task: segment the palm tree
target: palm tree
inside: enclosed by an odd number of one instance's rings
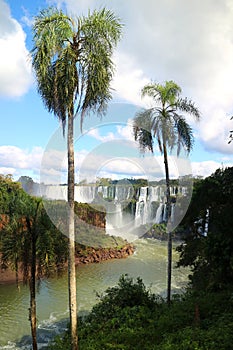
[[[166,81],[164,85],[155,83],[147,84],[142,90],[142,97],[147,96],[152,98],[155,103],[155,107],[138,112],[133,122],[133,128],[135,140],[139,142],[140,148],[143,153],[147,149],[153,153],[153,148],[154,138],[156,138],[160,152],[163,153],[166,183],[166,213],[167,221],[169,221],[171,214],[170,178],[169,175],[168,150],[172,150],[175,146],[177,149],[177,155],[179,155],[182,147],[189,153],[193,145],[193,136],[191,128],[181,113],[186,113],[194,116],[198,121],[200,118],[200,114],[192,101],[185,98],[180,98],[181,89],[174,81]],[[172,235],[168,224],[168,269],[167,292],[167,300],[170,304],[171,294],[171,281],[172,247]]]
[[[72,18],[56,8],[51,7],[40,12],[36,18],[33,26],[34,40],[34,48],[32,52],[32,64],[36,75],[38,90],[48,111],[53,113],[61,122],[65,133],[66,121],[68,125],[67,136],[68,170],[68,187],[69,221],[68,225],[69,241],[69,265],[68,269],[69,283],[69,299],[71,334],[71,350],[78,349],[77,324],[76,286],[75,265],[75,243],[74,220],[74,153],[73,138],[74,118],[79,114],[81,129],[86,113],[93,111],[100,115],[104,113],[111,97],[110,84],[113,74],[113,63],[111,59],[113,51],[121,35],[122,25],[112,12],[104,8],[101,10],[90,13],[85,17]]]

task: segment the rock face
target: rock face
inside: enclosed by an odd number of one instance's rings
[[[131,244],[126,244],[126,245],[120,248],[101,248],[95,249],[90,247],[85,250],[85,254],[83,250],[79,251],[76,252],[76,264],[100,263],[99,262],[111,259],[118,259],[125,258],[133,254],[134,253],[135,247]]]
[[[106,226],[106,216],[105,209],[101,206],[93,205],[89,205],[85,203],[81,203],[75,202],[75,212],[78,217],[83,221],[93,226],[101,228],[105,228]]]

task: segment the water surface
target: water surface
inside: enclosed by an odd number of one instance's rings
[[[166,296],[166,283],[167,279],[166,275],[167,265],[167,247],[166,242],[161,242],[157,240],[142,239],[134,242],[137,248],[135,254],[125,259],[117,259],[96,264],[77,266],[77,289],[78,307],[80,312],[85,312],[90,310],[97,301],[96,292],[102,293],[109,287],[116,285],[121,275],[126,274],[135,278],[139,276],[142,278],[146,286],[150,287],[153,292]],[[0,285],[0,349],[26,349],[30,349],[30,324],[28,320],[29,296],[29,288],[20,284],[20,291],[13,285]],[[54,335],[59,333],[66,328],[68,316],[67,274],[65,273],[62,277],[43,280],[40,284],[37,295],[38,340],[39,348],[42,348]],[[187,279],[187,271],[183,269],[173,269],[172,284],[173,291],[179,291],[185,286]],[[174,254],[174,263],[177,258],[177,254]]]

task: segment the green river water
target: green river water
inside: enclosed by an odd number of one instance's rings
[[[109,287],[116,285],[119,279],[122,274],[127,274],[132,277],[141,277],[146,286],[150,287],[152,291],[165,296],[166,292],[167,248],[166,242],[161,242],[157,240],[142,239],[134,242],[137,248],[135,254],[125,259],[107,261],[103,263],[78,266],[77,271],[77,293],[79,312],[89,311],[94,304],[98,301],[96,297],[96,292],[100,293],[105,291]],[[30,324],[28,320],[29,294],[29,289],[21,284],[19,291],[15,285],[0,285],[0,349],[31,349],[30,344]],[[66,328],[68,312],[67,276],[65,273],[62,277],[45,280],[42,281],[38,290],[37,299],[38,336],[39,350],[55,335],[59,333]],[[181,290],[185,287],[187,280],[187,271],[183,269],[174,269],[172,279],[172,289],[177,292]],[[173,258],[174,264],[178,256],[174,253]]]

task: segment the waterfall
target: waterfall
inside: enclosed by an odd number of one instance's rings
[[[118,233],[127,230],[129,231],[146,224],[155,223],[161,223],[167,220],[166,206],[165,202],[166,198],[166,189],[165,185],[147,186],[140,187],[138,188],[128,184],[121,184],[119,185],[111,184],[107,186],[85,185],[75,185],[75,201],[83,203],[92,203],[99,204],[105,207],[106,213],[106,229],[111,234],[117,229]],[[40,189],[41,196],[48,199],[57,200],[67,200],[67,185],[42,185]],[[177,198],[177,195],[181,196],[185,196],[187,192],[187,188],[180,186],[171,186],[170,189],[171,195]],[[175,215],[175,205],[173,202],[171,210],[171,221],[173,222]]]
[[[144,201],[140,201],[139,203],[139,200],[136,204],[135,221],[135,227],[137,227],[143,224],[144,212]]]
[[[53,200],[66,200],[67,198],[67,186],[57,185],[48,185],[50,186],[45,186],[41,187],[41,191],[40,192],[42,197]]]
[[[159,223],[158,224],[162,222],[163,220],[163,210],[164,204],[162,203],[160,203],[159,207],[156,213],[155,222],[155,223]]]
[[[97,190],[96,186],[75,186],[75,195],[74,197],[75,201],[83,203],[92,203],[94,200],[96,196],[96,192]]]

